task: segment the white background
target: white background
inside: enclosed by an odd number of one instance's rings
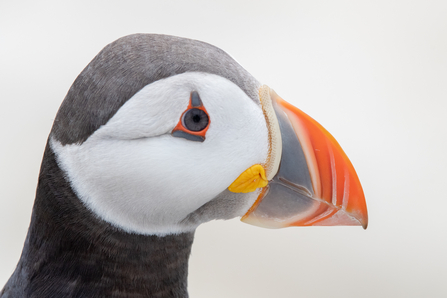
[[[40,163],[47,136],[58,108],[74,79],[88,63],[105,45],[122,36],[133,33],[161,33],[197,39],[216,45],[229,53],[260,81],[275,89],[277,93],[319,121],[336,137],[352,161],[362,182],[368,203],[370,224],[366,232],[359,227],[325,227],[266,230],[244,224],[237,220],[212,222],[198,228],[190,262],[189,291],[193,297],[447,297],[447,174],[447,1],[389,1],[168,1],[2,1],[0,8],[0,288],[5,283],[18,261],[29,222]]]

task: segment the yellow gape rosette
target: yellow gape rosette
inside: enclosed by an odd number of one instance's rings
[[[246,170],[230,185],[228,189],[232,192],[239,193],[246,193],[255,191],[257,188],[261,188],[267,185],[268,181],[266,177],[264,168],[258,164],[252,166]]]

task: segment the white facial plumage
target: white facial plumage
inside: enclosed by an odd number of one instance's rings
[[[59,164],[66,174],[75,192],[85,205],[102,219],[129,232],[162,235],[193,230],[196,226],[182,225],[181,220],[220,194],[245,170],[255,164],[266,163],[269,148],[268,130],[260,103],[255,102],[235,84],[221,76],[197,72],[188,72],[154,82],[144,87],[124,104],[110,120],[96,131],[82,144],[63,145],[52,137],[50,143]],[[197,91],[210,117],[210,124],[204,143],[171,136],[171,132],[188,106],[192,91]],[[246,194],[247,203],[239,215],[243,215],[256,199],[259,191]]]

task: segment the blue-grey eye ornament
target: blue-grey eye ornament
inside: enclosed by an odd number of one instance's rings
[[[210,118],[203,104],[197,91],[192,91],[190,97],[190,101],[187,109],[183,112],[177,125],[172,132],[172,136],[177,137],[184,138],[191,141],[196,141],[201,142],[205,141],[205,136],[210,124]]]

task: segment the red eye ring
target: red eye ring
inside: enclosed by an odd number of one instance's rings
[[[174,137],[178,137],[185,138],[192,141],[197,141],[204,142],[206,134],[211,122],[209,115],[202,102],[197,91],[193,91],[190,96],[190,100],[187,108],[182,114],[178,123],[171,133]],[[189,125],[191,129],[186,128]],[[187,121],[189,123],[184,123]]]

